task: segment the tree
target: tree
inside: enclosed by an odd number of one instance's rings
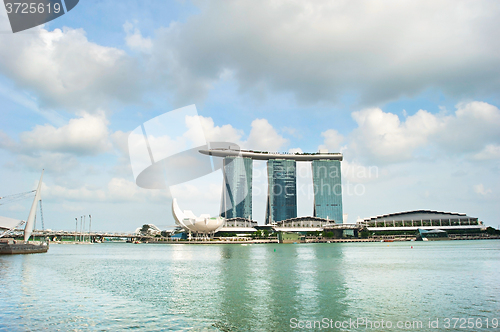
[[[361,230],[360,234],[361,238],[367,238],[371,236],[372,234],[373,233],[369,231],[365,228]]]
[[[488,234],[493,235],[500,235],[500,230],[497,230],[490,226],[490,227],[487,228],[486,231]]]
[[[334,237],[334,233],[332,232],[323,232],[323,237],[328,238],[332,238]]]

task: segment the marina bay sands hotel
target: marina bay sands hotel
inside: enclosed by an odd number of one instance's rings
[[[297,218],[297,162],[311,162],[314,192],[314,217],[337,223],[343,223],[342,191],[341,184],[341,162],[343,157],[341,153],[329,153],[325,150],[321,150],[317,153],[277,153],[217,148],[219,149],[199,150],[204,154],[223,158],[223,166],[224,182],[221,207],[221,217],[229,218],[240,218],[252,220],[252,192],[253,160],[267,160],[268,190],[265,223],[270,224],[290,219]]]

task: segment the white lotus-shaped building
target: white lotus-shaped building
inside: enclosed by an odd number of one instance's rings
[[[177,203],[177,201],[174,197],[172,204],[172,213],[176,223],[184,229],[190,231],[194,233],[205,234],[211,234],[216,232],[222,228],[224,224],[225,219],[220,217],[211,217],[207,214],[201,214],[199,218],[195,216],[192,211],[188,210],[181,211]]]

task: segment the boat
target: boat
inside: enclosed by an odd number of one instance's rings
[[[45,241],[29,241],[33,231],[38,202],[41,201],[41,188],[43,177],[43,170],[36,191],[35,196],[29,213],[27,221],[18,220],[5,217],[0,217],[0,254],[21,254],[44,253],[48,251],[50,245]],[[4,237],[17,228],[25,224],[23,240],[16,240],[13,238]]]

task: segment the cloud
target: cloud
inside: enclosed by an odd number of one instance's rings
[[[360,158],[385,163],[405,161],[414,158],[416,153],[420,149],[437,149],[438,153],[455,154],[466,154],[475,153],[475,158],[494,158],[497,152],[495,148],[500,142],[500,133],[498,129],[500,125],[500,110],[495,106],[482,102],[472,102],[464,104],[459,104],[454,114],[448,116],[444,113],[432,114],[424,110],[420,110],[415,114],[401,121],[396,114],[383,112],[380,108],[371,108],[351,113],[358,126],[350,135],[350,148]]]
[[[210,1],[199,7],[199,13],[182,22],[174,22],[157,30],[154,38],[143,37],[136,21],[123,24],[126,46],[137,53],[130,54],[118,48],[103,46],[89,41],[83,29],[66,28],[49,31],[42,27],[34,28],[28,33],[0,36],[0,72],[11,79],[19,88],[30,92],[37,98],[41,108],[62,108],[75,112],[84,108],[90,113],[115,101],[138,102],[145,91],[166,91],[176,105],[203,101],[208,93],[219,81],[228,79],[236,83],[240,92],[271,93],[292,93],[300,102],[315,103],[319,101],[336,102],[346,93],[358,95],[361,105],[373,105],[406,96],[413,96],[429,88],[435,88],[454,96],[490,96],[500,88],[500,58],[496,56],[500,50],[500,42],[495,34],[500,24],[497,19],[500,9],[493,0],[400,1],[396,3],[378,0],[337,1],[319,0],[314,2],[246,0],[236,2]],[[0,25],[8,25],[6,16],[0,18]]]
[[[86,186],[78,188],[67,188],[63,186],[57,185],[48,186],[45,181],[42,186],[42,193],[46,199],[59,199],[69,201],[74,201],[81,202],[85,201],[96,202],[102,202],[106,200],[106,194],[104,190],[100,189],[93,189]]]
[[[153,42],[153,59],[151,63],[165,79],[165,83],[178,94],[180,99],[202,99],[225,72],[231,72],[241,91],[263,90],[269,92],[292,92],[301,102],[337,101],[342,94],[355,92],[363,105],[372,104],[418,94],[431,86],[454,96],[489,95],[496,92],[500,86],[500,58],[496,55],[500,50],[500,42],[495,33],[499,28],[499,8],[494,0],[462,1],[409,1],[390,2],[379,0],[338,1],[321,0],[312,2],[280,0],[276,1],[249,0],[233,2],[210,1],[199,7],[200,13],[181,23],[175,22],[157,31],[157,37]]]
[[[486,189],[482,183],[481,184],[475,185],[474,186],[474,192],[480,195],[485,196],[486,196],[492,193],[492,190],[490,189]]]
[[[200,116],[187,116],[186,119],[188,130],[183,136],[193,141],[204,135],[207,142],[229,142],[237,144],[241,147],[249,149],[271,151],[279,151],[284,145],[288,143],[288,140],[280,135],[274,127],[265,119],[255,119],[251,124],[251,130],[246,141],[242,140],[244,133],[242,130],[235,128],[228,124],[220,126],[216,126],[212,118]],[[198,120],[203,129],[201,133],[197,125]]]
[[[78,167],[80,163],[76,157],[87,156],[95,156],[110,151],[112,145],[108,128],[108,122],[103,113],[95,114],[83,113],[81,117],[71,119],[65,124],[58,127],[48,124],[35,126],[33,130],[20,133],[18,142],[0,130],[0,148],[8,151],[13,154],[14,158],[5,164],[11,168],[16,168],[22,165],[29,169],[38,171],[45,168],[48,172],[65,173]],[[120,133],[116,133],[114,137],[115,142]]]
[[[492,144],[488,144],[483,150],[478,153],[474,155],[474,159],[479,160],[483,160],[500,159],[500,146],[498,145]]]
[[[146,192],[138,187],[134,182],[127,180],[123,178],[112,178],[109,182],[107,188],[106,198],[108,201],[119,202],[134,201],[138,202],[144,201]]]
[[[197,141],[196,140],[195,136],[204,135],[204,139],[208,142],[230,142],[234,143],[239,144],[244,131],[235,128],[228,124],[221,126],[216,126],[212,118],[208,117],[198,116],[186,116],[186,123],[189,129],[185,136],[189,138],[193,141]],[[201,123],[202,131],[203,132],[199,132],[198,123]]]
[[[255,119],[251,124],[252,128],[248,137],[248,140],[243,144],[246,148],[255,150],[274,151],[279,151],[284,145],[288,143],[288,140],[281,136],[277,132],[269,122],[265,119]]]
[[[133,50],[146,53],[150,53],[153,45],[151,38],[144,38],[141,33],[139,29],[136,27],[137,21],[131,22],[127,21],[123,26],[124,30],[126,33],[126,43],[129,48]]]
[[[430,133],[434,132],[437,128],[436,117],[426,111],[420,110],[414,115],[407,118],[405,122],[401,123],[399,117],[395,114],[383,112],[380,108],[372,108],[352,113],[352,117],[359,126],[352,133],[351,147],[361,156],[366,156],[380,161],[391,162],[411,159],[414,150],[419,147],[425,144]]]
[[[444,128],[435,134],[434,137],[437,142],[448,150],[456,152],[476,152],[491,144],[500,143],[500,131],[497,129],[500,128],[500,111],[496,106],[483,102],[476,101],[471,103],[458,104],[454,116],[443,117]]]
[[[19,147],[22,151],[47,151],[67,153],[78,155],[95,155],[106,151],[111,148],[111,144],[109,140],[109,134],[107,126],[108,123],[104,115],[93,115],[85,113],[82,117],[69,120],[68,124],[58,128],[48,124],[42,125],[38,125],[31,131],[21,133]]]
[[[148,202],[164,203],[170,197],[166,191],[154,190],[147,190],[137,187],[134,182],[128,180],[123,178],[113,177],[108,181],[107,185],[100,187],[95,187],[88,184],[75,188],[69,188],[59,185],[48,185],[44,182],[42,188],[43,195],[46,199],[55,200],[62,200],[66,202],[87,202],[112,203],[135,202],[143,203]]]
[[[128,159],[129,158],[128,153],[129,155],[128,144],[128,138],[131,132],[124,132],[120,130],[116,131],[110,135],[110,139],[112,143],[114,148],[118,151],[124,156]]]
[[[303,150],[300,148],[290,148],[288,151],[288,152],[293,154],[296,153],[303,153]]]
[[[137,100],[141,90],[140,86],[141,82],[136,62],[122,50],[115,48],[102,46],[89,41],[83,29],[62,28],[51,31],[39,27],[31,29],[29,33],[21,33],[14,36],[7,34],[0,34],[0,72],[14,81],[19,88],[32,92],[38,99],[41,108],[63,108],[67,110],[77,112],[85,109],[89,112],[98,111],[98,108],[106,105],[112,101],[118,100],[126,102]]]
[[[344,140],[344,136],[339,133],[335,130],[334,129],[330,129],[326,131],[321,133],[321,135],[324,139],[324,144],[319,146],[318,149],[327,149],[332,152],[340,150],[341,144]]]

